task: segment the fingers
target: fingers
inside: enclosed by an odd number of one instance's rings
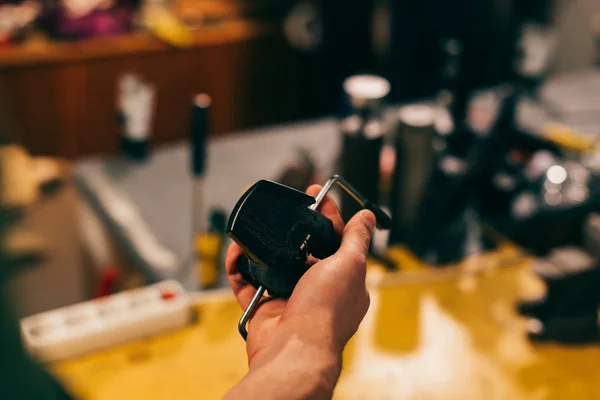
[[[342,242],[338,251],[332,256],[319,261],[303,275],[290,298],[284,314],[282,314],[282,320],[302,316],[320,321],[326,325],[341,349],[355,332],[369,307],[369,296],[366,286],[366,264],[371,235],[375,227],[375,216],[371,211],[363,210],[355,215],[348,223],[342,235]]]
[[[240,256],[244,253],[240,246],[235,243],[232,243],[229,248],[227,254],[225,264],[228,281],[238,302],[243,309],[246,309],[252,298],[256,292],[256,289],[251,285],[245,281],[237,269],[237,262]]]
[[[344,260],[344,263],[348,263],[354,267],[358,264],[366,265],[366,260],[369,248],[371,237],[376,225],[376,219],[373,213],[367,210],[363,210],[353,216],[346,226],[343,233],[341,246],[336,255]]]
[[[328,194],[323,200],[318,208],[321,213],[332,221],[336,232],[341,235],[344,229],[344,224],[342,219],[338,208],[336,204]],[[319,185],[311,185],[306,191],[306,193],[313,197],[316,197],[323,187]]]
[[[358,289],[365,290],[366,261],[370,242],[370,237],[375,225],[375,216],[369,211],[364,210],[358,213],[350,220],[343,233],[341,246],[334,255],[318,262],[303,275],[291,298],[305,296],[322,301],[328,302],[337,296],[345,297],[349,293],[356,293]],[[296,297],[297,290],[309,292]],[[321,288],[316,290],[317,285]]]

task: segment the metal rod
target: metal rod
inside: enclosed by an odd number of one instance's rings
[[[314,203],[308,207],[309,209],[314,210],[318,207],[326,195],[335,183],[336,179],[336,175],[328,180],[322,188],[321,190],[315,198],[315,203]]]
[[[309,209],[316,210],[320,204],[327,194],[336,183],[346,192],[350,195],[363,207],[365,206],[365,201],[355,189],[339,175],[333,175],[325,184],[315,199],[315,203],[308,207]]]
[[[392,226],[392,221],[389,215],[378,206],[372,203],[366,198],[348,182],[345,179],[338,175],[333,175],[325,184],[320,192],[315,199],[315,203],[308,207],[314,211],[320,204],[328,192],[330,191],[334,184],[336,184],[357,201],[357,202],[363,209],[367,209],[371,211],[375,214],[377,222],[377,227],[380,229],[390,229]]]
[[[264,286],[260,286],[240,319],[238,325],[238,331],[246,342],[248,333],[246,327],[259,303],[260,299],[263,297],[265,290],[266,290]]]

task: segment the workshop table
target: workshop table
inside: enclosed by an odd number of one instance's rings
[[[409,272],[387,273],[371,264],[367,280],[371,296],[371,306],[358,332],[345,349],[343,370],[334,398],[349,400],[423,399],[460,400],[539,400],[600,399],[600,344],[573,346],[531,343],[526,337],[527,322],[515,314],[515,304],[519,299],[540,295],[542,286],[517,250],[502,246],[498,251],[468,262],[465,268],[433,269],[425,268],[399,249],[392,254]],[[242,311],[229,291],[218,291],[196,298],[197,322],[187,328],[157,337],[138,340],[87,356],[51,365],[50,369],[75,395],[84,400],[128,400],[219,399],[244,376],[247,370],[245,344],[235,327]]]

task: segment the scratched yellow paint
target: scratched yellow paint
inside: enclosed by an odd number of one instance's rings
[[[344,353],[344,369],[335,395],[335,399],[478,399],[529,399],[533,400],[600,399],[600,345],[572,346],[530,344],[526,337],[526,321],[514,314],[514,304],[520,298],[538,296],[544,288],[528,269],[529,262],[508,246],[495,253],[469,260],[461,266],[440,270],[420,267],[411,256],[401,250],[392,251],[392,255],[402,262],[407,272],[387,274],[375,266],[369,270],[372,305],[359,331]],[[245,374],[246,368],[244,345],[235,328],[241,311],[231,296],[220,296],[197,304],[198,321],[191,327],[159,337],[135,342],[82,358],[53,365],[50,369],[77,395],[88,400],[141,399],[218,399]]]

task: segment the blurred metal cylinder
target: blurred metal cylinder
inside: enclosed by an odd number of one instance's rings
[[[436,134],[434,126],[434,108],[424,105],[410,105],[400,109],[398,116],[398,127],[394,137],[394,143],[396,150],[396,160],[391,197],[390,209],[392,213],[393,227],[390,236],[390,243],[407,242],[418,227],[421,210],[421,205],[426,187],[434,171],[436,156],[434,145]]]
[[[369,200],[375,203],[379,201],[379,177],[380,155],[386,131],[385,125],[381,117],[381,102],[390,90],[390,83],[383,78],[373,75],[356,75],[345,80],[343,87],[352,111],[350,115],[341,121],[340,127],[341,131],[342,150],[340,158],[341,175]],[[342,218],[347,221],[362,208],[346,193],[341,194],[341,208]]]
[[[343,151],[341,159],[341,175],[368,199],[376,204],[379,202],[379,160],[384,141],[385,130],[381,123],[374,121],[369,123],[362,129],[356,129],[356,120],[345,120],[342,126],[342,141]],[[361,206],[344,191],[341,198],[341,210],[344,221],[348,221],[354,214],[361,210]]]

